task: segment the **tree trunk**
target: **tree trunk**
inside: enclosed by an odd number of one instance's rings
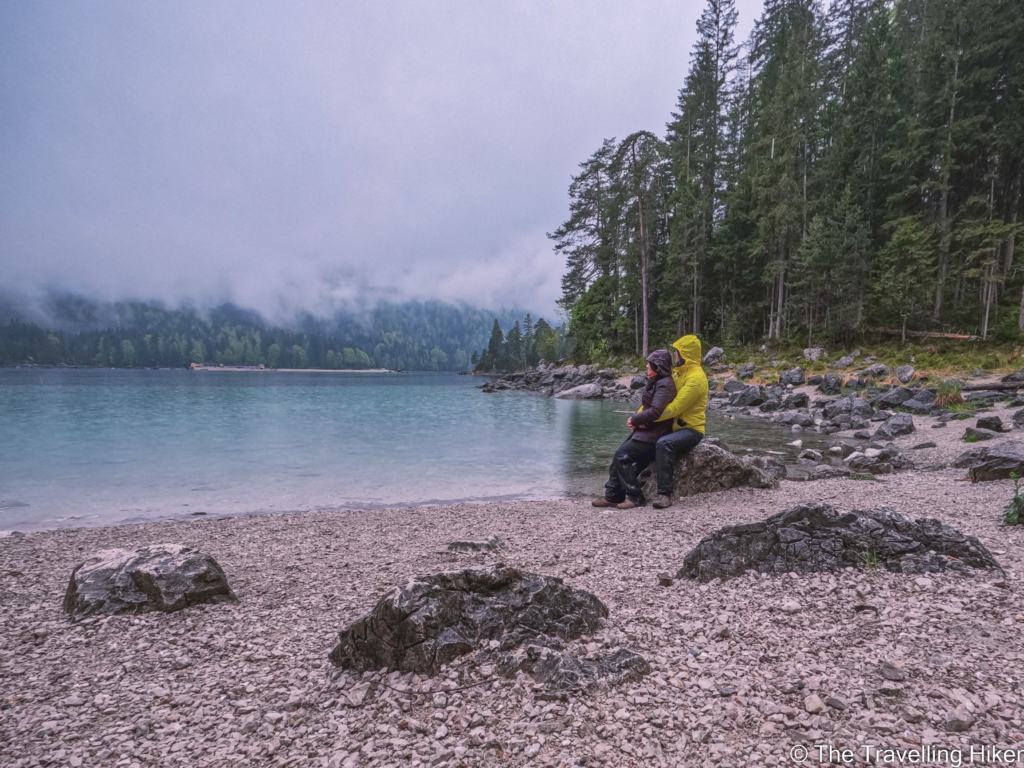
[[[950,111],[947,142],[947,149],[942,174],[942,193],[940,207],[940,218],[941,224],[939,266],[938,284],[936,290],[936,298],[933,319],[938,320],[942,309],[944,281],[946,277],[951,240],[950,225],[948,213],[948,204],[950,181],[949,182],[952,147],[952,130],[955,117],[956,91],[959,63],[958,58],[954,65],[953,82],[950,103]]]

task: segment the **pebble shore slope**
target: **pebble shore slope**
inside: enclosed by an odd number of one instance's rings
[[[1001,512],[1013,491],[1010,481],[969,484],[962,470],[938,468],[883,477],[881,482],[844,479],[784,483],[775,491],[740,489],[686,498],[667,510],[596,511],[585,501],[510,503],[195,520],[36,533],[0,539],[0,760],[3,766],[494,766],[718,766],[791,765],[792,749],[805,745],[815,766],[818,744],[850,749],[861,759],[866,746],[911,749],[921,745],[962,751],[993,746],[1024,749],[1022,719],[1024,530],[1002,527]],[[581,655],[623,646],[645,656],[654,670],[642,682],[551,701],[526,678],[506,680],[468,656],[436,676],[340,672],[326,660],[340,630],[366,612],[389,588],[414,576],[498,561],[561,578],[602,598],[612,613],[600,632],[571,645]],[[721,526],[757,520],[809,500],[826,502],[841,510],[887,505],[911,517],[930,516],[980,538],[1007,571],[1000,575],[910,577],[868,568],[802,578],[745,576],[724,583],[659,585],[659,572],[674,573],[700,537]],[[72,568],[96,549],[165,543],[191,544],[216,557],[241,603],[70,624],[59,609]],[[964,449],[962,421],[932,431],[930,419],[916,419],[919,431],[896,441],[903,449],[933,439],[939,447],[908,452],[919,465],[944,465]],[[446,552],[448,542],[495,534],[508,542],[505,551],[473,555]]]

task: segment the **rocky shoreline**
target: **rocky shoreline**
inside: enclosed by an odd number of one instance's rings
[[[1024,531],[999,524],[1013,485],[1008,481],[961,483],[965,470],[949,467],[965,446],[948,425],[924,454],[934,470],[895,473],[867,483],[842,477],[686,497],[667,510],[596,511],[585,501],[532,502],[196,520],[44,532],[0,539],[0,625],[7,641],[0,651],[0,762],[5,765],[372,766],[713,766],[786,765],[794,745],[830,744],[841,748],[933,746],[968,751],[972,745],[1014,746],[1024,741],[1019,670],[1024,657],[1020,592],[1024,563]],[[557,578],[600,597],[609,609],[597,630],[564,644],[580,660],[628,649],[646,658],[651,670],[639,680],[554,697],[525,673],[506,679],[472,653],[432,674],[341,670],[327,659],[342,630],[364,615],[388,590],[426,573],[506,565]],[[917,576],[863,565],[825,574],[755,574],[704,583],[670,578],[702,539],[723,526],[754,523],[795,505],[825,503],[844,511],[890,506],[908,515],[933,517],[981,540],[1005,574],[947,572]],[[60,606],[72,568],[95,550],[170,543],[199,547],[217,558],[239,603],[192,606],[182,611],[69,622]],[[451,551],[449,543],[492,537],[505,543],[488,551]],[[997,447],[1014,441],[1010,434],[984,444]],[[902,450],[918,435],[895,437]]]
[[[708,441],[688,479],[718,478],[717,493],[679,481],[682,495],[670,509],[594,510],[585,499],[214,518],[20,534],[0,539],[0,626],[7,641],[0,650],[0,764],[9,766],[311,766],[337,768],[524,766],[783,766],[796,749],[850,749],[862,764],[873,762],[866,750],[1017,748],[1024,744],[1023,633],[1024,528],[1000,523],[1014,489],[1008,471],[1024,468],[1023,418],[1013,391],[990,390],[964,418],[932,408],[927,383],[915,378],[847,391],[830,394],[792,368],[774,385],[751,384],[746,371],[725,370],[712,402],[725,417],[777,419],[798,439],[803,430],[830,434],[838,443],[829,451],[803,451],[796,465],[732,456]],[[476,620],[436,644],[457,651],[408,672],[350,660],[372,635],[371,611],[477,572],[515,574],[544,593],[593,595],[602,606],[571,633],[512,642],[488,640]],[[197,548],[216,561],[195,560],[191,573],[213,573],[217,594],[179,611],[100,617],[81,602],[84,573],[67,589],[71,570],[103,549],[99,564],[129,556],[114,547],[193,562]],[[561,394],[595,386],[601,397],[630,399],[637,371],[544,366],[493,388]],[[858,543],[871,530],[878,549]],[[71,622],[66,607],[88,618]]]

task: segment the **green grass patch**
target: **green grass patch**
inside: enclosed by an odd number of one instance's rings
[[[854,473],[849,474],[849,479],[854,480],[867,481],[880,482],[884,482],[876,476],[872,474]]]
[[[968,435],[964,437],[964,442],[971,443],[975,443],[980,441],[982,439],[977,435]]]
[[[955,403],[946,406],[947,412],[954,413],[958,413],[971,412],[975,410],[974,406],[967,403],[959,402],[961,403]]]
[[[969,412],[958,413],[954,415],[952,420],[961,421],[969,419],[974,415],[973,411]]]

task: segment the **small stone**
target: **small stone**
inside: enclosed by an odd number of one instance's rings
[[[263,717],[263,722],[269,725],[276,725],[282,721],[285,715],[277,712],[267,712]]]
[[[448,700],[446,694],[441,691],[433,696],[433,706],[438,709],[443,709],[447,706]]]
[[[899,661],[889,660],[882,661],[881,670],[882,677],[888,680],[898,682],[906,680],[906,672],[902,665]]]
[[[435,732],[435,739],[440,740],[444,738],[448,735],[449,731],[446,725],[442,724]]]
[[[524,756],[528,758],[532,758],[538,754],[541,748],[541,744],[534,742],[529,744],[524,751]]]
[[[830,696],[825,699],[825,704],[829,707],[839,711],[845,710],[848,706],[848,702],[843,698],[835,696]]]
[[[823,712],[827,707],[820,697],[815,694],[811,694],[804,699],[804,707],[807,712],[811,714],[817,714]]]
[[[937,444],[931,441],[918,444],[912,447],[912,450],[919,450],[923,449],[936,448]]]
[[[803,610],[803,606],[796,600],[791,600],[784,603],[781,607],[782,611],[790,615],[798,613]]]
[[[945,726],[947,731],[953,733],[960,733],[968,730],[974,725],[974,718],[965,707],[959,706],[954,710],[947,712],[945,716]]]
[[[173,669],[178,670],[184,669],[192,665],[192,661],[188,657],[182,656],[174,659],[172,663]]]
[[[671,575],[666,572],[661,572],[657,574],[660,586],[669,587],[673,585],[674,581]]]
[[[63,703],[65,706],[74,707],[81,706],[85,704],[85,700],[77,695],[72,695],[64,700]]]

